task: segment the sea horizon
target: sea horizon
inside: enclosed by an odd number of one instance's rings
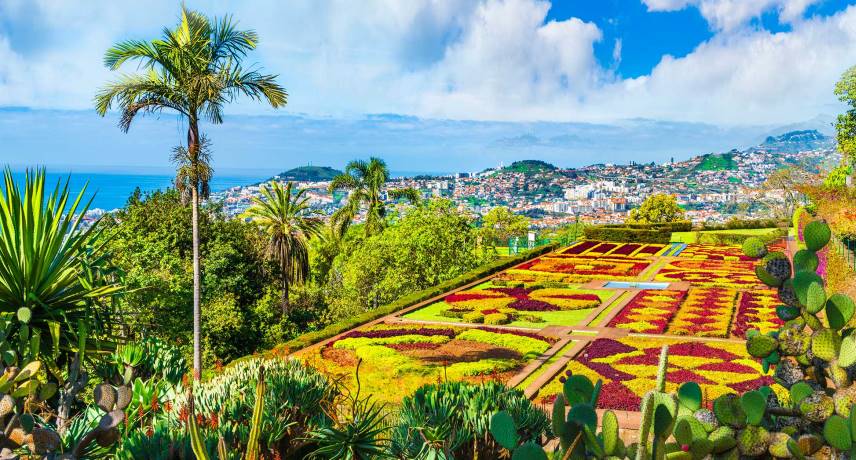
[[[106,211],[110,211],[124,207],[128,199],[138,187],[143,192],[152,192],[173,187],[174,171],[164,167],[150,166],[145,167],[74,165],[47,165],[35,167],[45,169],[47,185],[52,188],[58,181],[64,183],[68,178],[70,194],[75,197],[86,186],[86,200],[94,195],[90,210],[100,209]],[[217,168],[211,182],[211,192],[218,192],[238,186],[252,185],[266,180],[288,169],[260,168]],[[445,172],[407,171],[391,171],[391,177],[410,177],[422,174],[450,174]],[[27,170],[34,170],[35,168],[9,166],[16,182],[21,183]]]

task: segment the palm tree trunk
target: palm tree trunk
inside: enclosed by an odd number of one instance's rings
[[[195,182],[192,186],[192,234],[193,256],[193,369],[194,379],[201,380],[201,286],[199,244],[199,184]],[[197,154],[198,147],[198,125],[192,120],[188,132],[188,150],[192,157]]]
[[[281,281],[282,285],[281,302],[282,317],[285,318],[288,314],[290,309],[289,302],[289,293],[288,278],[285,264],[283,263],[281,266]]]

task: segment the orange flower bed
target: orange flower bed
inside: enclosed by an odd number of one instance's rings
[[[745,289],[752,288],[761,284],[754,272],[754,261],[719,260],[711,259],[679,259],[673,261],[660,270],[654,279],[658,281],[667,281],[671,282],[684,281],[700,287],[720,287],[736,289]]]

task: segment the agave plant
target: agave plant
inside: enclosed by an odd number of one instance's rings
[[[78,341],[77,332],[82,324],[86,324],[89,337],[97,337],[103,330],[106,301],[120,292],[120,286],[108,261],[99,224],[84,227],[82,218],[92,201],[83,202],[85,186],[73,200],[69,192],[69,181],[58,181],[56,187],[46,196],[44,169],[26,172],[22,190],[15,181],[9,168],[4,171],[5,190],[0,200],[0,312],[10,312],[16,314],[20,324],[19,330],[29,329],[30,333],[49,333],[58,343],[52,344],[55,351],[70,353]]]

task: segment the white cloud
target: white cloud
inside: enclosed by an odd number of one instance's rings
[[[731,31],[745,25],[749,20],[759,17],[764,12],[773,8],[779,11],[780,21],[788,23],[799,20],[807,7],[821,0],[641,0],[647,7],[649,11],[673,11],[680,10],[689,6],[694,6],[698,8],[703,16],[715,30]]]
[[[251,2],[199,0],[188,5],[213,15],[230,12],[263,38],[254,56],[268,72],[277,73],[290,93],[289,111],[331,116],[390,112],[442,118],[496,120],[604,121],[637,117],[730,124],[791,122],[838,110],[831,87],[845,67],[856,62],[856,6],[828,18],[799,19],[811,0],[644,0],[650,10],[665,11],[697,6],[717,32],[713,38],[682,58],[665,56],[649,75],[623,80],[596,61],[592,46],[603,37],[597,25],[574,18],[563,21],[546,21],[550,4],[543,0],[475,0],[452,2],[436,0],[296,1],[258,0]],[[90,109],[92,96],[100,85],[117,75],[100,66],[104,50],[116,41],[129,38],[156,38],[162,27],[176,21],[177,7],[171,0],[152,0],[142,5],[122,5],[106,0],[94,0],[75,5],[50,1],[0,0],[0,105]],[[791,22],[791,32],[773,34],[756,28],[743,27],[751,18],[774,7],[782,20]],[[229,113],[256,113],[267,110],[249,102],[230,109]],[[614,58],[621,58],[621,41],[614,43]]]

